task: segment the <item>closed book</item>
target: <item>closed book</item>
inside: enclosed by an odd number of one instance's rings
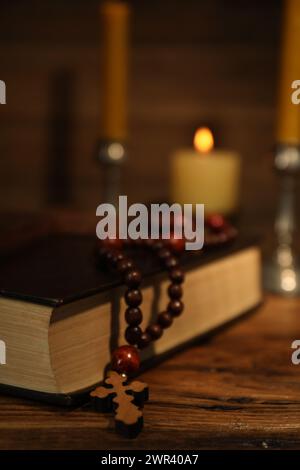
[[[112,350],[124,343],[125,319],[124,287],[121,278],[99,262],[96,254],[94,237],[87,235],[71,235],[60,233],[43,236],[13,253],[3,260],[0,269],[0,339],[6,363],[0,365],[0,391],[63,404],[72,404],[86,396],[89,390],[102,380],[104,372],[109,363]],[[186,276],[183,299],[185,306],[184,313],[174,320],[172,327],[164,331],[163,336],[142,353],[142,364],[146,366],[249,311],[262,302],[260,250],[254,241],[237,240],[227,245],[206,249],[199,253],[185,253],[181,260]],[[169,284],[166,273],[161,270],[158,262],[145,252],[136,249],[133,255],[136,263],[143,273],[143,327],[156,318],[157,313],[165,309],[168,301],[167,288]]]

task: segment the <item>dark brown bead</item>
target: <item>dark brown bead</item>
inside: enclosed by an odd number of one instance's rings
[[[140,238],[138,238],[134,240],[133,239],[132,244],[136,247],[142,247],[143,245],[144,240]]]
[[[158,323],[161,327],[165,329],[166,328],[170,327],[173,321],[173,317],[167,312],[163,312],[158,315]]]
[[[125,260],[125,255],[121,252],[117,252],[113,254],[112,259],[112,263],[115,265],[117,265],[119,261],[123,260],[124,258]]]
[[[168,251],[168,249],[164,247],[165,248],[163,248],[158,251],[158,255],[161,260],[165,260],[171,256],[171,253],[169,249]]]
[[[154,251],[158,251],[164,247],[164,245],[162,241],[159,240],[155,242],[152,247]]]
[[[128,270],[132,268],[133,268],[133,262],[131,260],[125,259],[121,259],[123,260],[118,261],[117,266],[117,270],[122,274],[123,274]]]
[[[115,254],[116,253],[112,250],[108,250],[105,256],[105,258],[108,264],[111,265],[113,258]]]
[[[141,304],[142,300],[142,295],[140,290],[136,289],[129,289],[125,294],[125,300],[128,306],[131,307],[137,307]]]
[[[106,246],[101,245],[99,249],[98,250],[98,255],[101,257],[105,257],[108,251]]]
[[[125,282],[127,286],[131,288],[135,288],[139,286],[141,282],[141,274],[139,270],[134,269],[129,271],[128,271],[125,276]]]
[[[137,344],[142,334],[142,331],[140,327],[136,326],[128,326],[125,332],[125,338],[128,343],[132,345],[133,345]]]
[[[179,300],[171,300],[168,305],[167,309],[170,314],[175,317],[180,315],[182,313],[183,309],[183,303]]]
[[[125,319],[128,324],[132,326],[136,326],[140,324],[141,323],[143,318],[141,310],[137,307],[138,308],[130,308],[130,307],[126,309],[125,314]]]
[[[152,248],[155,242],[155,240],[151,239],[146,239],[144,242],[145,246],[150,248],[151,246]]]
[[[145,348],[151,343],[152,339],[150,335],[148,333],[144,332],[140,337],[138,342],[138,346],[140,349],[144,349]]]
[[[168,294],[171,299],[176,299],[176,300],[181,298],[183,294],[183,291],[181,286],[182,285],[173,283],[169,285],[168,290]]]
[[[150,325],[146,328],[146,332],[151,336],[152,340],[156,340],[160,338],[162,336],[163,332],[162,328],[159,324],[155,323],[155,324]]]
[[[170,280],[176,284],[181,284],[184,280],[184,275],[183,271],[179,268],[175,268],[171,270],[169,274]]]
[[[167,269],[172,269],[176,267],[177,267],[178,263],[178,261],[175,257],[171,256],[169,256],[169,257],[165,259],[164,263]]]

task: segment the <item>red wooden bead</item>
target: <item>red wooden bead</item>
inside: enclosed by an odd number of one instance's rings
[[[172,236],[169,241],[168,244],[168,245],[172,252],[176,253],[180,253],[184,251],[185,249],[185,241],[183,238],[177,239]]]
[[[123,241],[117,238],[108,238],[104,240],[102,240],[103,245],[111,249],[122,249],[123,245]]]
[[[226,225],[226,222],[223,216],[219,214],[214,214],[207,217],[206,223],[210,229],[211,228],[214,231],[218,232],[222,230],[223,230]]]
[[[137,350],[134,346],[123,345],[115,350],[112,355],[112,369],[119,373],[123,373],[129,375],[136,373],[138,371],[140,364],[140,358]]]

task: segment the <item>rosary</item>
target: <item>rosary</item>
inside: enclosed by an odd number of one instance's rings
[[[125,314],[125,318],[128,325],[125,332],[125,339],[128,344],[118,347],[112,354],[110,369],[102,385],[90,393],[96,412],[115,412],[115,426],[118,433],[130,438],[136,437],[142,429],[143,423],[142,407],[148,399],[148,385],[137,381],[128,382],[128,378],[137,374],[140,366],[139,350],[147,348],[151,342],[159,340],[163,334],[164,330],[170,327],[175,319],[182,314],[184,307],[182,300],[183,292],[184,273],[179,264],[179,255],[184,251],[185,239],[155,240],[150,239],[126,240],[115,239],[101,240],[98,250],[98,256],[111,268],[120,274],[127,289],[124,296],[127,307]],[[156,322],[152,323],[143,331],[140,326],[144,317],[140,307],[142,303],[142,294],[140,288],[142,277],[140,271],[126,254],[126,247],[148,249],[158,258],[163,268],[167,271],[170,282],[168,289],[169,301],[165,311],[159,313]],[[207,219],[205,235],[205,247],[222,245],[236,238],[236,231],[222,216],[216,215]]]

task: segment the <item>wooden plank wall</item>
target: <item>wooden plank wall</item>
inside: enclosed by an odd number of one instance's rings
[[[276,179],[271,170],[272,162],[269,154],[273,144],[280,23],[282,6],[280,0],[158,0],[146,1],[136,0],[132,2],[134,13],[132,40],[130,103],[130,157],[124,171],[124,191],[132,201],[145,201],[168,198],[168,164],[173,149],[191,144],[194,129],[205,122],[214,127],[219,145],[236,149],[241,153],[243,162],[242,206],[244,217],[271,219],[276,193]],[[55,0],[32,1],[2,0],[0,7],[0,78],[7,83],[7,106],[0,106],[0,209],[40,209],[56,203],[93,211],[101,200],[101,173],[93,157],[100,113],[100,94],[98,1],[92,0]]]

